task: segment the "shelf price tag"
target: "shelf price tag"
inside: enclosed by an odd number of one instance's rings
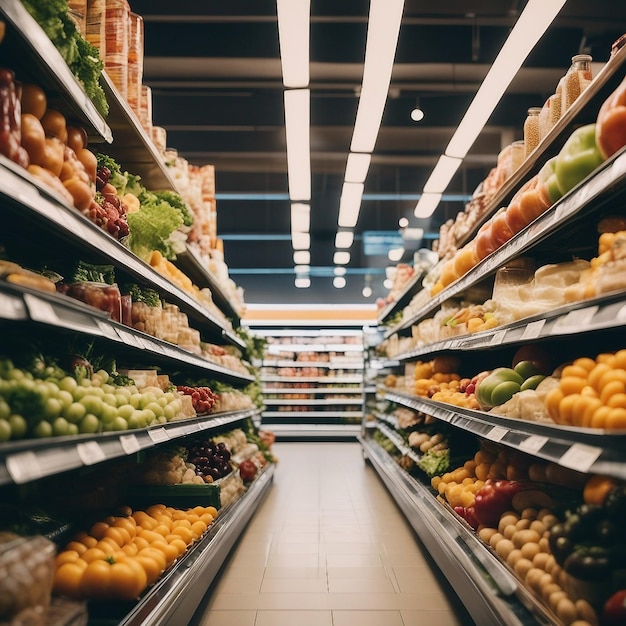
[[[4,319],[10,319],[14,320],[23,319],[27,317],[26,309],[21,298],[7,294],[0,294],[0,317]]]
[[[601,455],[603,449],[596,447],[577,443],[572,445],[562,456],[558,462],[562,466],[582,472],[587,472]]]
[[[519,448],[525,452],[534,453],[538,452],[549,440],[548,437],[536,435],[530,435],[519,443]]]
[[[121,329],[115,328],[116,333],[117,333],[122,341],[128,345],[139,348],[143,349],[143,344],[138,341],[137,337],[133,334]]]
[[[96,320],[97,325],[100,331],[105,337],[119,341],[120,338],[114,327],[102,320]]]
[[[31,451],[27,451],[10,455],[5,459],[7,470],[12,479],[16,484],[20,484],[41,478],[43,474],[36,454]]]
[[[85,466],[93,465],[101,462],[106,459],[106,455],[97,441],[89,441],[87,442],[79,443],[76,447],[78,455]]]
[[[502,330],[497,332],[492,336],[490,341],[490,345],[500,345],[503,341],[507,332],[506,330]]]
[[[611,168],[612,174],[614,180],[626,173],[626,153],[620,156],[620,157],[616,159]]]
[[[169,435],[164,428],[158,428],[147,431],[151,440],[155,443],[162,443],[170,439]]]
[[[556,208],[555,215],[555,221],[557,222],[562,220],[570,216],[580,205],[579,201],[578,194],[574,194],[559,203]]]
[[[521,338],[523,340],[528,340],[537,338],[540,334],[545,324],[545,319],[540,319],[542,320],[537,320],[526,325]]]
[[[557,319],[552,330],[552,334],[567,332],[576,332],[589,325],[596,314],[598,310],[598,306],[592,306],[571,311],[564,316]]]
[[[135,434],[125,434],[120,436],[120,444],[125,453],[128,455],[134,454],[140,450],[140,445],[138,440]]]
[[[48,302],[30,294],[24,294],[24,300],[26,303],[31,318],[35,321],[49,324],[58,325],[60,320],[53,306]]]
[[[501,441],[508,432],[508,429],[499,426],[495,426],[484,436],[488,439],[495,441]]]

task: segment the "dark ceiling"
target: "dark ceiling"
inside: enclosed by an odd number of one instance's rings
[[[371,303],[388,292],[382,285],[387,256],[364,254],[362,232],[379,231],[397,233],[399,217],[409,217],[411,227],[423,227],[426,233],[422,246],[429,247],[441,223],[463,208],[463,200],[444,200],[431,219],[417,220],[412,214],[420,191],[526,2],[511,0],[448,0],[441,2],[406,0],[390,91],[368,176],[344,289],[332,288],[333,258],[339,199],[356,111],[364,58],[369,2],[362,0],[311,0],[310,54],[312,199],[311,204],[311,288],[295,289],[290,229],[282,82],[275,3],[270,0],[207,0],[130,0],[132,10],[143,16],[145,23],[144,83],[152,87],[154,124],[167,128],[167,144],[193,164],[211,163],[216,166],[218,225],[232,279],[244,288],[247,304],[303,303]],[[449,187],[447,194],[467,198],[492,167],[502,146],[522,137],[523,122],[529,106],[541,106],[569,65],[572,55],[588,51],[598,63],[608,60],[611,43],[626,31],[626,3],[616,0],[569,0],[552,26],[533,51]],[[409,117],[418,97],[426,116],[417,124]],[[366,299],[360,294],[366,280],[371,280],[373,295]]]

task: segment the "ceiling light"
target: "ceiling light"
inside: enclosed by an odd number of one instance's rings
[[[415,217],[422,218],[426,218],[431,216],[441,200],[442,194],[440,193],[425,193],[421,195],[414,211]]]
[[[395,277],[397,273],[397,267],[395,266],[387,266],[385,269],[385,274],[387,279],[393,280]]]
[[[373,152],[381,122],[389,88],[403,10],[404,0],[371,0],[370,7],[363,77],[351,147],[352,152]]]
[[[345,267],[335,267],[333,271],[334,275],[337,276],[343,276],[346,274],[346,270],[347,271]]]
[[[388,259],[391,261],[398,262],[402,257],[405,251],[406,250],[402,247],[398,247],[400,248],[393,248],[389,249],[388,254]]]
[[[289,194],[292,201],[309,201],[311,197],[310,133],[310,91],[306,89],[285,90],[284,97],[287,155],[289,186]]]
[[[402,232],[402,236],[403,240],[421,240],[424,235],[424,228],[405,228]]]
[[[372,295],[372,291],[371,287],[367,286],[365,286],[362,290],[362,295],[367,298],[371,296]]]
[[[346,279],[342,276],[335,276],[333,280],[333,286],[336,288],[341,288],[345,287],[346,283]]]
[[[419,96],[416,100],[415,108],[411,111],[410,116],[413,121],[418,122],[423,119],[425,115],[423,110],[421,109]]]
[[[387,278],[383,282],[383,287],[384,287],[389,290],[391,289],[393,285],[393,281],[392,280]]]
[[[345,181],[353,183],[364,183],[367,175],[371,160],[371,154],[365,153],[356,153],[352,152],[348,156],[345,174]]]
[[[307,87],[309,83],[310,0],[277,0],[277,12],[281,61],[284,86],[289,88],[300,87]]]
[[[435,167],[423,188],[425,193],[435,193],[442,192],[446,189],[452,178],[462,163],[462,159],[442,155],[439,159]]]
[[[311,283],[310,278],[306,277],[297,277],[294,282],[296,288],[309,288]]]
[[[451,140],[445,152],[450,157],[464,158],[490,117],[493,111],[530,52],[545,32],[567,0],[529,0],[499,53]]]
[[[296,265],[294,266],[294,270],[296,274],[308,274],[310,271],[310,266],[307,264],[302,264],[300,265]]]
[[[336,265],[344,265],[350,262],[350,253],[342,251],[335,251],[333,258],[333,263]]]
[[[292,232],[292,245],[294,250],[310,250],[310,234],[306,232]]]
[[[400,218],[398,223],[400,228],[405,228],[408,226],[409,222],[409,220],[405,217],[401,217],[403,218]]]
[[[292,232],[309,232],[310,228],[310,207],[308,204],[296,203],[291,204],[291,228]]]
[[[352,245],[354,239],[354,235],[353,231],[337,231],[335,238],[335,248],[350,248]]]
[[[364,187],[363,183],[354,183],[344,182],[341,194],[338,221],[338,226],[346,228],[354,228],[358,220],[362,195]]]
[[[295,264],[302,265],[310,265],[310,252],[307,250],[296,250],[293,254],[293,260]]]

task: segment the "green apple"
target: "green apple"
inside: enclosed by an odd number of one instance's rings
[[[63,417],[58,417],[52,421],[52,431],[55,436],[68,436],[70,428],[69,430],[70,423]]]
[[[522,377],[516,372],[510,368],[501,367],[494,370],[485,378],[479,383],[476,389],[476,397],[480,404],[484,406],[494,406],[492,399],[492,395],[496,387],[502,383],[507,382],[513,382],[517,384],[519,392],[519,387],[523,382]]]
[[[109,424],[114,422],[118,416],[118,411],[117,407],[103,404],[102,409],[99,415],[102,422],[106,424]]]
[[[45,438],[53,436],[53,429],[51,424],[45,420],[41,420],[38,424],[36,424],[32,431],[33,435],[38,438]]]
[[[95,395],[89,394],[84,396],[81,400],[81,404],[85,407],[87,413],[92,413],[97,416],[101,414],[103,407],[103,403],[101,399]]]
[[[133,409],[133,411],[127,419],[128,427],[131,429],[145,428],[147,425],[146,420],[146,416],[144,415],[142,410]]]
[[[0,442],[5,442],[11,440],[12,430],[10,424],[8,420],[4,418],[0,418]]]
[[[0,419],[8,419],[11,413],[10,407],[6,401],[4,399],[0,398]]]
[[[110,406],[114,407],[118,406],[117,403],[117,396],[112,393],[105,393],[101,398],[103,403]]]
[[[124,419],[129,420],[132,415],[137,411],[131,404],[124,404],[119,406],[117,410],[117,414]]]
[[[11,428],[12,434],[12,439],[19,439],[25,436],[28,426],[26,419],[21,415],[17,414],[13,414],[9,416],[8,421]]]
[[[60,400],[56,398],[47,398],[44,409],[44,417],[47,419],[53,420],[61,415],[62,409],[63,411],[63,406]]]
[[[521,386],[521,391],[532,389],[532,390],[536,389],[541,382],[547,377],[541,374],[537,374],[527,378]]]
[[[500,406],[512,398],[512,396],[520,391],[521,387],[519,383],[515,381],[505,381],[499,383],[493,390],[491,395],[490,402],[491,406]]]
[[[69,422],[74,423],[79,423],[87,412],[85,407],[81,403],[77,402],[73,402],[72,404],[65,408],[62,413],[62,416],[66,418]]]
[[[58,385],[60,389],[72,393],[77,386],[77,380],[70,376],[66,376],[60,380]]]
[[[537,367],[533,361],[525,360],[521,361],[515,365],[514,370],[516,372],[525,380],[540,373]]]
[[[153,412],[157,418],[163,415],[163,407],[157,402],[152,402],[148,404],[144,407],[144,408]]]
[[[79,431],[81,433],[86,433],[91,434],[95,433],[99,431],[101,427],[101,423],[99,419],[93,414],[87,413],[82,419],[78,425]]]
[[[128,430],[129,426],[128,422],[123,418],[119,416],[117,416],[113,421],[111,424],[113,430],[117,431]]]
[[[63,410],[67,409],[74,401],[72,394],[68,391],[64,390],[59,390],[57,393],[57,399],[61,402]]]

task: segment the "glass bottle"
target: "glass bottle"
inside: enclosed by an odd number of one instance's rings
[[[527,158],[534,150],[538,145],[540,141],[540,114],[543,108],[537,107],[528,108],[528,114],[524,124],[524,158]]]
[[[591,66],[592,56],[585,54],[572,56],[572,64],[566,74],[563,86],[562,97],[562,113],[565,113],[584,90],[588,86],[592,79]]]

